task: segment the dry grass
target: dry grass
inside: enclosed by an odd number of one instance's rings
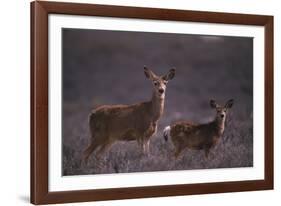
[[[63,143],[63,175],[74,175],[89,174],[135,172],[219,168],[246,167],[253,166],[253,93],[252,38],[241,38],[219,37],[220,38],[181,35],[175,36],[168,34],[160,34],[94,31],[78,30],[65,30],[63,36],[64,41],[63,48]],[[172,67],[177,67],[176,76],[168,85],[164,115],[160,120],[156,136],[151,140],[149,156],[143,155],[140,146],[135,142],[116,142],[103,156],[98,164],[93,153],[90,158],[87,166],[81,162],[82,151],[89,145],[90,137],[87,118],[92,108],[102,104],[129,104],[149,99],[151,95],[151,83],[144,78],[143,69],[144,64],[151,67],[158,74],[164,73]],[[205,159],[203,151],[185,150],[180,159],[175,161],[173,155],[173,147],[171,141],[165,142],[162,136],[162,130],[173,121],[184,119],[202,123],[210,121],[216,113],[209,106],[209,98],[217,99],[218,103],[222,103],[231,98],[235,100],[234,105],[227,117],[227,122],[225,132],[220,142],[211,152],[209,159]]]
[[[178,160],[175,160],[173,153],[173,147],[171,141],[165,142],[163,138],[161,130],[157,132],[156,136],[152,138],[149,155],[143,154],[140,146],[135,141],[129,142],[117,142],[107,151],[103,154],[101,159],[97,160],[94,153],[91,156],[87,165],[82,163],[81,158],[82,151],[87,145],[89,140],[88,136],[84,137],[77,135],[76,139],[70,145],[64,144],[63,150],[64,152],[63,164],[64,171],[64,175],[87,174],[113,173],[132,172],[158,171],[173,170],[199,169],[216,168],[248,167],[252,165],[253,156],[252,125],[243,123],[242,123],[233,119],[233,113],[228,116],[227,126],[224,134],[218,145],[211,150],[210,158],[205,159],[203,151],[199,151],[186,149]],[[160,129],[164,128],[164,125],[160,125]]]

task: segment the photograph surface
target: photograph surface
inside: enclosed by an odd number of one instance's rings
[[[122,173],[202,169],[253,167],[253,38],[249,37],[217,36],[144,32],[117,31],[63,28],[62,33],[62,93],[62,146],[63,176],[74,175]]]

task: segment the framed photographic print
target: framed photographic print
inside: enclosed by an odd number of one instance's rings
[[[31,202],[35,204],[43,204],[183,195],[273,189],[273,16],[162,9],[35,1],[31,3]]]

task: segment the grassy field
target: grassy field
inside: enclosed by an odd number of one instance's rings
[[[70,29],[64,29],[63,34],[63,155],[63,175],[71,175],[155,171],[218,168],[247,167],[253,166],[253,55],[252,49],[253,43],[251,38],[183,35],[148,33],[119,32]],[[158,74],[165,74],[171,67],[176,67],[176,77],[169,82],[166,94],[164,114],[159,122],[157,134],[151,140],[149,156],[143,154],[140,146],[135,141],[129,142],[116,142],[102,157],[98,165],[93,152],[87,165],[82,162],[82,153],[91,140],[88,125],[88,116],[91,110],[99,105],[108,104],[130,104],[149,100],[152,92],[151,82],[144,77],[143,70],[143,65],[147,66]],[[224,104],[228,99],[233,98],[235,102],[227,117],[225,133],[216,147],[212,150],[209,158],[205,159],[203,151],[185,150],[180,159],[174,160],[172,141],[164,142],[162,131],[164,127],[177,120],[191,120],[195,122],[204,123],[214,119],[215,111],[209,107],[209,99],[216,99],[218,103]]]

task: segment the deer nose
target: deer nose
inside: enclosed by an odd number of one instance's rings
[[[161,94],[164,93],[164,89],[160,88],[162,89],[159,89],[159,93]]]
[[[224,114],[221,114],[221,118],[225,117],[224,116]]]

